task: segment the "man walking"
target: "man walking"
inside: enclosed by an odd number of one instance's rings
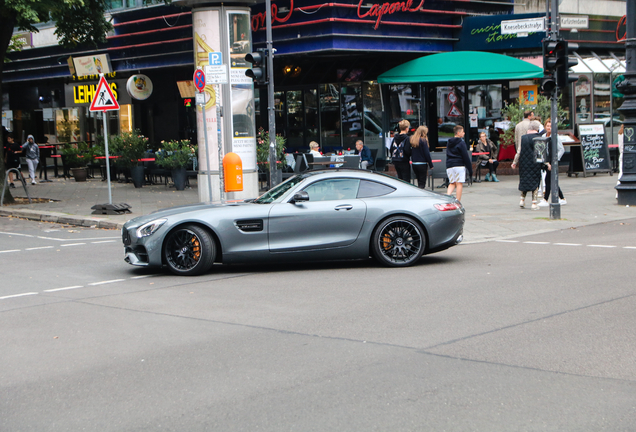
[[[32,185],[36,184],[35,176],[37,167],[39,162],[40,155],[40,151],[38,145],[34,142],[34,138],[32,135],[28,135],[27,142],[21,146],[23,150],[24,150]]]

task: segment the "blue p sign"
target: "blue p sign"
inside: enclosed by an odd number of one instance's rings
[[[210,52],[209,55],[209,65],[221,65],[223,64],[222,57],[222,53],[220,52]]]

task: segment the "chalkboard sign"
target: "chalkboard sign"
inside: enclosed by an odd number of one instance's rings
[[[606,140],[605,129],[603,123],[597,123],[593,124],[578,124],[579,138],[581,142],[581,153],[584,173],[591,172],[607,172],[612,173],[611,163],[608,145]]]

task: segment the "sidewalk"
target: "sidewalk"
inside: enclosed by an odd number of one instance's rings
[[[525,210],[519,207],[518,176],[499,176],[500,183],[482,182],[464,188],[462,203],[466,209],[465,244],[508,238],[636,217],[636,207],[617,206],[615,196],[616,175],[599,174],[586,177],[569,177],[560,174],[559,182],[568,204],[561,207],[561,220],[550,221],[548,206],[535,211],[530,209],[531,197],[528,193]],[[99,179],[90,179],[86,182],[76,182],[72,180],[53,179],[51,183],[39,183],[28,188],[32,197],[50,199],[54,201],[45,203],[23,204],[0,207],[0,216],[11,216],[76,225],[109,228],[120,228],[128,219],[164,208],[199,202],[196,180],[191,181],[192,188],[181,191],[162,185],[145,186],[136,190],[132,184],[112,182],[113,203],[128,203],[133,213],[122,215],[91,215],[93,205],[108,203],[107,184]],[[14,197],[27,197],[22,188],[11,189]],[[445,189],[435,188],[437,192],[445,193]]]

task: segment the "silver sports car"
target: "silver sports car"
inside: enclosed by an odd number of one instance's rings
[[[166,209],[128,221],[122,231],[126,262],[138,266],[166,266],[176,275],[197,275],[207,272],[216,261],[226,264],[251,262],[320,261],[376,258],[382,264],[395,267],[408,266],[416,262],[423,254],[442,250],[458,244],[463,239],[464,210],[460,203],[452,197],[420,189],[410,184],[389,176],[362,170],[337,169],[307,172],[290,178],[256,199],[243,202],[220,204],[199,204]]]

